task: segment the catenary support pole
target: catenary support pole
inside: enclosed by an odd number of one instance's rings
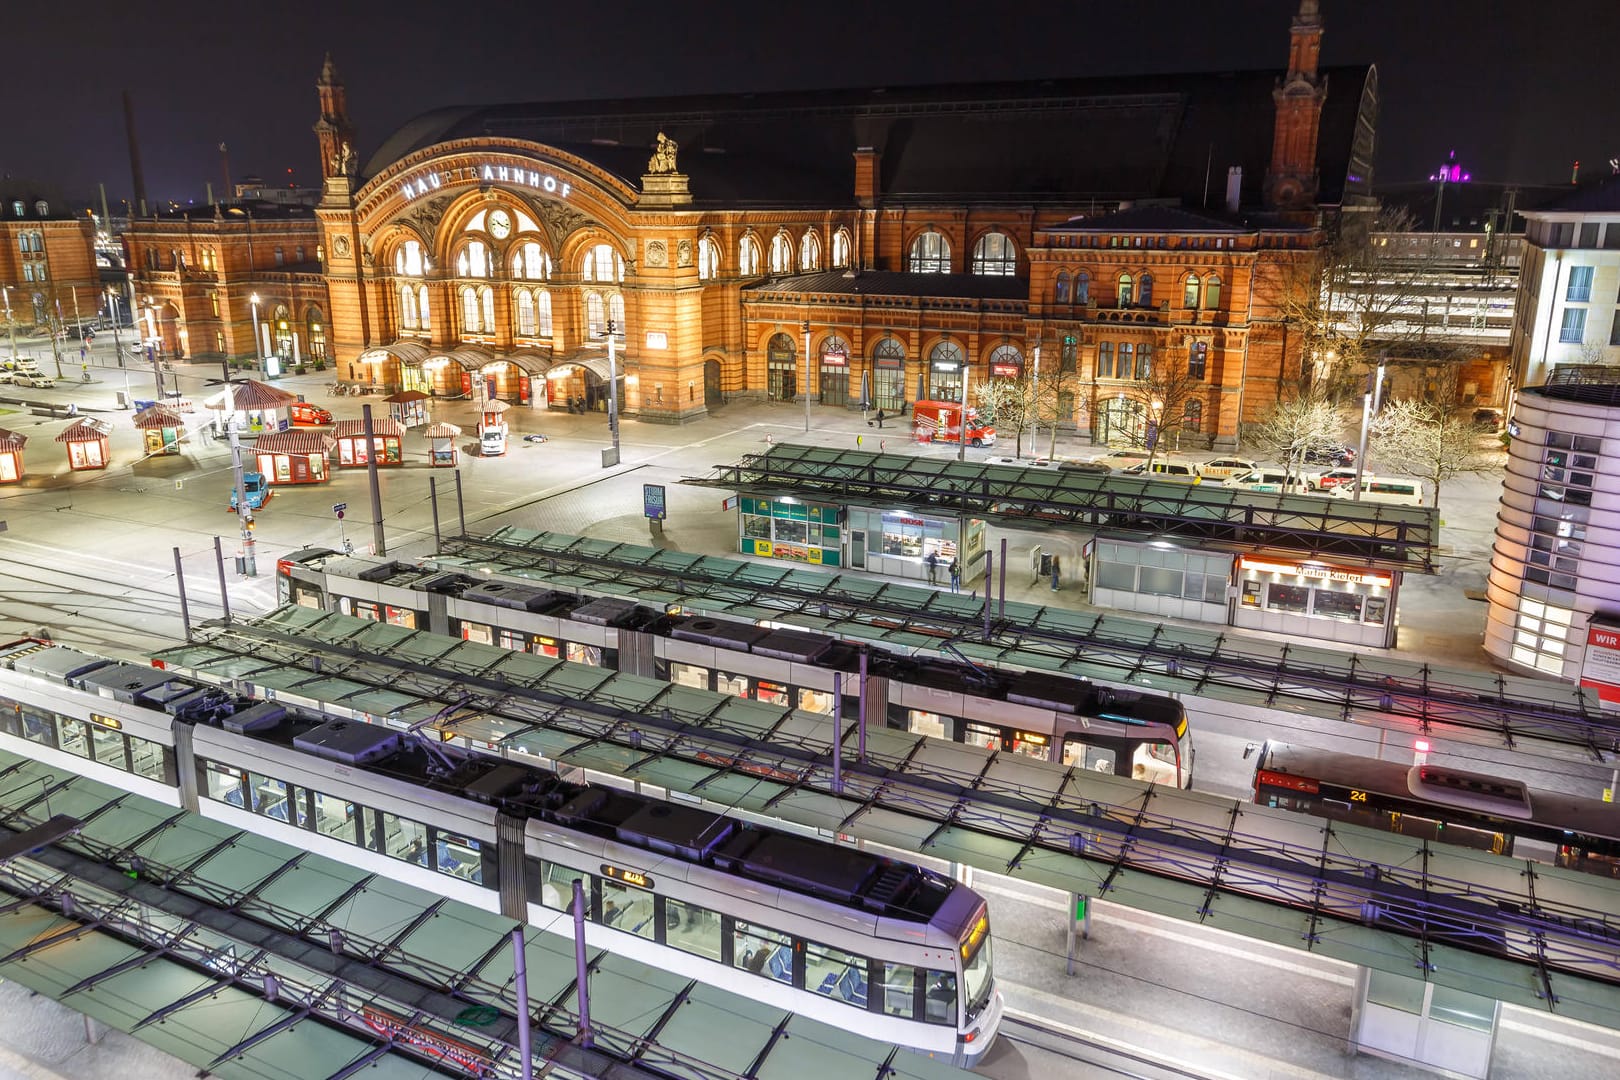
[[[461,475],[458,469],[455,475],[455,488],[459,525],[459,536],[464,538],[468,535]]]
[[[533,1075],[530,1008],[526,969],[526,952],[523,926],[514,927],[511,933],[515,980],[514,988],[518,1013],[518,1036],[521,1070],[521,1080],[532,1080]]]
[[[578,1043],[584,1048],[591,1048],[593,1044],[590,1019],[588,973],[585,931],[585,900],[582,879],[575,878],[572,884],[572,907],[574,926],[578,1015]]]
[[[1000,542],[1000,560],[998,590],[998,616],[1005,619],[1005,610],[1007,586],[1006,582],[1008,561],[1008,539],[1004,536]]]
[[[438,555],[442,550],[442,541],[436,484],[436,477],[429,476],[430,490],[430,500],[434,531],[435,543],[434,552]]]
[[[992,599],[989,584],[992,579],[994,556],[988,551],[985,555],[986,563],[986,595],[984,599],[983,630],[983,637],[986,642],[990,641],[991,631]]]
[[[866,761],[866,735],[868,712],[868,658],[869,650],[863,646],[860,651],[859,663],[858,734],[858,759],[863,765]]]
[[[185,639],[189,642],[192,638],[192,633],[184,581],[180,547],[176,546],[173,550],[178,595],[184,635]]]
[[[221,538],[217,534],[214,538],[214,548],[220,588],[220,595],[224,621],[229,624],[231,619],[223,558]]]
[[[367,468],[371,501],[374,553],[379,556],[387,555],[383,526],[383,518],[377,457],[378,453],[375,441],[372,407],[369,403],[362,407],[363,428],[367,449]]]
[[[842,768],[842,739],[844,733],[842,723],[842,672],[834,671],[833,688],[834,699],[832,712],[833,716],[833,789],[835,793],[843,793]]]

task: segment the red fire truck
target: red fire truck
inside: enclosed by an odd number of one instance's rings
[[[962,404],[958,402],[940,401],[917,401],[913,409],[913,434],[918,441],[958,442],[963,436]],[[996,442],[995,428],[981,421],[976,409],[967,407],[966,437],[969,445],[976,447],[992,445]]]

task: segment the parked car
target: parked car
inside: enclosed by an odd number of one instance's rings
[[[50,388],[54,386],[54,381],[51,377],[37,373],[25,373],[15,378],[16,384],[37,388]]]
[[[992,456],[984,459],[986,464],[993,464],[1028,468],[1047,469],[1054,469],[1058,467],[1058,463],[1049,459],[1041,458],[1021,458],[1013,456]]]
[[[1296,476],[1290,480],[1282,469],[1261,466],[1247,473],[1232,477],[1223,482],[1224,487],[1266,494],[1307,494],[1307,486],[1300,477]]]
[[[1497,409],[1481,408],[1474,411],[1472,419],[1476,428],[1483,432],[1494,433],[1502,429],[1502,415]]]
[[[15,373],[9,370],[0,369],[0,385],[9,384],[13,383],[15,378]]]
[[[1324,464],[1332,466],[1344,466],[1353,465],[1356,458],[1356,449],[1342,444],[1335,444],[1308,449],[1303,456],[1304,462],[1310,464]]]
[[[290,423],[294,426],[318,426],[330,424],[334,421],[332,413],[328,410],[307,402],[295,402],[288,407]]]
[[[1154,479],[1193,484],[1201,483],[1202,478],[1193,463],[1160,459],[1152,462],[1149,470],[1149,463],[1145,461],[1124,470],[1128,475],[1149,476]]]
[[[1238,458],[1216,458],[1201,463],[1197,466],[1199,474],[1206,478],[1223,480],[1250,472],[1258,467],[1258,463],[1250,460]]]
[[[1071,459],[1059,459],[1058,464],[1058,469],[1098,476],[1109,475],[1113,471],[1107,464],[1096,461],[1082,461]]]
[[[272,493],[268,479],[261,473],[252,470],[243,474],[242,490],[250,510],[257,511],[263,507]],[[238,493],[233,485],[229,499],[229,508],[231,512],[238,512]]]
[[[1150,456],[1150,452],[1144,449],[1120,449],[1094,455],[1090,458],[1090,462],[1102,464],[1114,469],[1126,469],[1132,466],[1145,463]]]
[[[1356,470],[1352,467],[1343,467],[1322,472],[1313,477],[1308,479],[1308,484],[1312,491],[1329,491],[1341,485],[1353,483],[1356,478]],[[1363,480],[1372,479],[1369,475]]]

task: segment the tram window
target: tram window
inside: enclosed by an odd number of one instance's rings
[[[477,840],[434,830],[434,857],[435,867],[438,872],[482,884],[482,860],[480,844]]]
[[[552,658],[560,658],[561,652],[557,639],[545,637],[536,637],[530,649],[534,654]]]
[[[173,783],[175,778],[170,756],[162,745],[152,741],[131,736],[129,740],[131,771],[136,774],[160,782]]]
[[[829,946],[807,943],[805,949],[805,987],[819,994],[865,1009],[868,1001],[867,962],[865,958]]]
[[[1176,784],[1176,768],[1173,748],[1166,744],[1140,744],[1132,755],[1132,778],[1141,781],[1160,784]]]
[[[460,627],[462,639],[485,644],[493,644],[492,628],[481,624],[463,621]]]
[[[1620,879],[1620,857],[1596,853],[1571,846],[1561,846],[1555,863],[1559,866],[1579,870],[1583,872]]]
[[[210,761],[205,763],[205,779],[206,797],[212,800],[224,802],[241,808],[244,804],[244,775],[239,771]]]
[[[591,876],[584,872],[547,860],[541,860],[539,877],[540,891],[540,903],[545,907],[559,911],[571,911],[573,883],[576,879],[587,882],[587,902],[589,898],[588,884]]]
[[[1080,739],[1065,739],[1063,754],[1064,764],[1102,773],[1116,773],[1118,757],[1115,748],[1086,743]]]
[[[1392,825],[1391,830],[1400,834],[1439,842],[1442,826],[1437,820],[1410,814],[1392,815]]]
[[[833,705],[832,693],[808,688],[801,688],[798,692],[798,709],[831,716]]]
[[[54,714],[36,709],[25,705],[23,709],[23,732],[27,740],[49,746],[56,746],[56,730]]]
[[[715,689],[720,692],[727,693],[740,697],[748,697],[748,677],[740,675],[733,675],[718,670],[715,674],[716,680]]]
[[[101,764],[125,771],[129,771],[125,745],[125,738],[122,733],[104,728],[98,725],[92,725],[90,731],[94,760]]]
[[[963,741],[969,745],[978,746],[993,750],[1000,750],[1003,745],[1002,729],[969,721],[964,724]]]
[[[521,632],[504,629],[496,629],[497,643],[500,647],[516,651],[526,651],[525,635]]]
[[[417,616],[414,610],[407,608],[402,608],[389,605],[386,609],[387,620],[390,624],[413,629],[417,628]]]
[[[788,984],[793,983],[791,939],[787,936],[765,928],[755,927],[740,920],[735,923],[733,938],[733,962],[736,967]]]
[[[249,778],[250,807],[255,813],[265,816],[273,817],[284,822],[288,820],[287,807],[287,786],[285,782],[278,779],[251,772]]]
[[[889,1015],[912,1020],[916,1015],[916,989],[917,969],[911,966],[880,962],[879,967],[883,995],[882,1010]]]
[[[288,805],[290,812],[289,822],[295,824],[300,828],[309,829],[309,819],[308,802],[310,793],[308,789],[303,787],[288,785]]]
[[[381,815],[384,838],[384,853],[391,857],[422,866],[427,866],[427,831],[424,825],[385,811]]]
[[[783,684],[773,682],[765,680],[757,680],[755,696],[760,701],[779,706],[789,706],[789,688]]]
[[[595,666],[602,666],[602,647],[570,642],[567,645],[567,657],[569,661]]]
[[[381,605],[375,602],[355,599],[352,603],[352,610],[351,614],[355,617],[372,621],[382,621]]]
[[[1508,840],[1502,832],[1479,829],[1452,824],[1447,824],[1440,827],[1437,839],[1443,842],[1495,854],[1505,854]]]
[[[671,946],[718,962],[722,960],[722,932],[720,915],[700,906],[669,898],[664,901],[665,908],[666,942]]]
[[[648,891],[625,885],[609,879],[601,879],[600,884],[601,898],[600,921],[615,929],[652,940],[656,932],[654,896]]]
[[[1044,760],[1048,757],[1049,751],[1048,741],[1046,737],[1015,731],[1012,741],[1012,748],[1015,753]]]
[[[356,823],[355,805],[351,802],[318,792],[313,795],[316,830],[323,835],[351,844],[357,844],[359,840]]]
[[[73,755],[85,758],[90,757],[90,747],[86,722],[73,718],[58,715],[59,745],[62,750]]]
[[[925,1022],[954,1025],[958,1022],[957,997],[957,978],[953,971],[928,970],[926,974]]]
[[[21,734],[21,704],[7,699],[0,699],[0,729],[9,734],[16,735]]]
[[[318,609],[322,607],[320,592],[312,588],[302,586],[295,583],[292,590],[292,600],[296,605]]]
[[[710,670],[703,666],[678,662],[669,662],[668,681],[679,685],[707,691],[710,686]]]
[[[951,738],[945,719],[941,714],[913,709],[907,712],[907,730],[925,736],[946,739]]]

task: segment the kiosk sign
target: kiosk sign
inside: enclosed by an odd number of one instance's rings
[[[666,516],[666,490],[664,485],[652,484],[644,484],[644,516],[650,520],[663,521]]]
[[[1589,626],[1580,679],[1580,686],[1596,690],[1602,707],[1606,710],[1620,710],[1620,627],[1594,623]]]

